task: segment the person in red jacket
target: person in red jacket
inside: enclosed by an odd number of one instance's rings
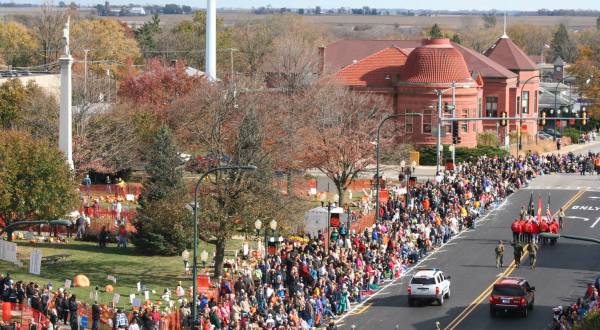
[[[558,234],[559,232],[559,225],[557,221],[553,219],[553,220],[549,225],[549,229],[552,234]]]
[[[519,219],[515,219],[511,225],[511,230],[513,234],[513,242],[518,242],[520,239],[521,230],[521,226],[520,224]]]
[[[536,221],[532,221],[531,223],[532,231],[532,236],[533,242],[538,243],[539,227],[538,223]]]
[[[526,243],[530,243],[532,239],[532,229],[533,231],[532,224],[532,220],[529,220],[525,222],[524,228],[523,230],[525,238],[524,239]]]
[[[524,242],[526,241],[526,237],[525,228],[527,222],[525,219],[521,218],[519,221],[520,231],[520,242]]]
[[[539,225],[539,230],[541,233],[545,233],[549,232],[549,226],[546,220],[542,220],[540,224]],[[547,240],[543,236],[541,240],[542,244],[545,244]]]

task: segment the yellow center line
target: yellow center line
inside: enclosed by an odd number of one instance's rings
[[[494,285],[498,279],[496,279],[482,292],[453,320],[446,326],[445,330],[453,330],[465,319],[471,314],[476,307],[484,301],[491,292]],[[584,189],[579,191],[566,202],[561,208],[566,209],[578,199],[582,195],[588,190]],[[514,259],[507,269],[503,272],[499,278],[509,276],[516,269],[516,265]],[[525,249],[525,253],[521,257],[521,261],[529,254]],[[553,214],[553,218],[558,212]],[[526,245],[524,248],[528,247]]]

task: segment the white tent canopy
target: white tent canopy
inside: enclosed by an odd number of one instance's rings
[[[320,230],[324,234],[327,230],[328,219],[327,218],[328,211],[326,206],[324,207],[317,207],[310,210],[305,213],[304,218],[304,233],[316,237]],[[338,214],[342,225],[347,225],[347,215],[342,207],[332,207],[330,211],[331,214]]]

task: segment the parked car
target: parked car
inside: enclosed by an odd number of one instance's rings
[[[552,136],[553,137],[557,138],[561,138],[562,136],[562,135],[558,130],[551,128],[546,128],[542,131],[545,133]]]
[[[544,132],[545,131],[539,131],[538,134],[538,138],[544,140],[549,140],[553,139],[553,136],[549,134]]]

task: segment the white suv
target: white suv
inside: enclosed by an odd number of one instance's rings
[[[441,307],[444,302],[444,298],[450,298],[450,276],[446,276],[443,272],[435,268],[419,268],[413,276],[408,286],[408,302],[409,306],[413,306],[416,300],[437,301]]]

